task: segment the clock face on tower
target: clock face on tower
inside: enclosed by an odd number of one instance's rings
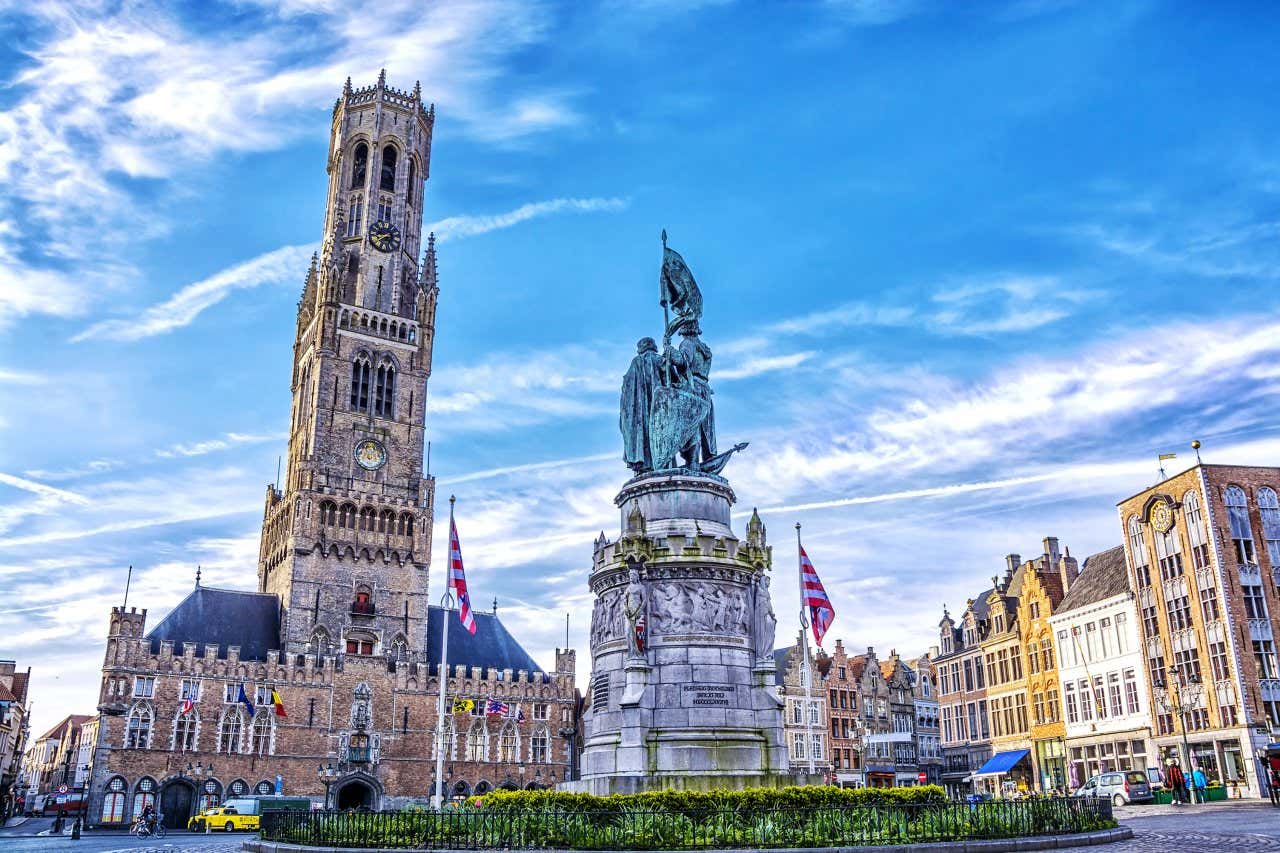
[[[401,244],[400,232],[394,225],[384,220],[379,220],[370,225],[369,236],[371,244],[378,250],[385,253],[393,252],[399,248]]]
[[[379,469],[385,465],[388,457],[386,449],[379,441],[372,439],[364,439],[356,444],[354,452],[355,460],[360,467],[371,471]]]
[[[1168,503],[1161,501],[1152,506],[1150,513],[1150,521],[1154,529],[1161,534],[1167,533],[1174,526],[1174,518],[1172,510]]]

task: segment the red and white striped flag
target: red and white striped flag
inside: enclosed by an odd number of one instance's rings
[[[801,580],[804,597],[803,605],[809,609],[811,626],[816,643],[821,646],[823,638],[834,618],[834,610],[814,567],[803,547],[800,547]]]
[[[449,582],[451,590],[456,594],[459,604],[459,615],[462,625],[472,634],[476,634],[476,624],[471,609],[456,526],[451,515],[450,522],[450,540],[449,545],[450,569]]]

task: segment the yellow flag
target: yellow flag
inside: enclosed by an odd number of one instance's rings
[[[452,707],[452,713],[456,714],[470,712],[474,707],[474,701],[470,699],[455,698]]]

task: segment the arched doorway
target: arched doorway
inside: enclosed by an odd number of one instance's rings
[[[195,800],[195,788],[191,783],[185,780],[175,779],[167,782],[161,790],[159,811],[165,826],[171,829],[185,828],[193,812],[193,807]]]
[[[335,799],[337,809],[341,811],[356,810],[375,810],[376,792],[370,784],[358,779],[353,779],[343,784],[338,790]]]

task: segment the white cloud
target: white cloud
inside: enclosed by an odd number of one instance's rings
[[[84,505],[88,504],[89,500],[81,495],[31,480],[0,472],[0,483],[44,497],[55,499],[61,502]]]
[[[510,227],[533,219],[561,213],[582,213],[615,212],[623,210],[629,205],[627,199],[594,197],[590,198],[558,198],[526,204],[505,213],[489,215],[461,215],[448,217],[431,224],[427,230],[435,233],[439,241],[466,238]]]
[[[232,448],[237,446],[282,441],[287,438],[287,433],[253,434],[230,432],[220,438],[188,443],[181,443],[155,450],[155,456],[165,459],[196,457]]]
[[[73,337],[76,342],[92,339],[131,341],[166,333],[190,324],[201,312],[220,302],[232,291],[262,286],[295,283],[300,291],[315,245],[282,247],[221,271],[212,276],[184,287],[168,299],[145,309],[137,316],[130,319],[115,319],[99,321]]]

